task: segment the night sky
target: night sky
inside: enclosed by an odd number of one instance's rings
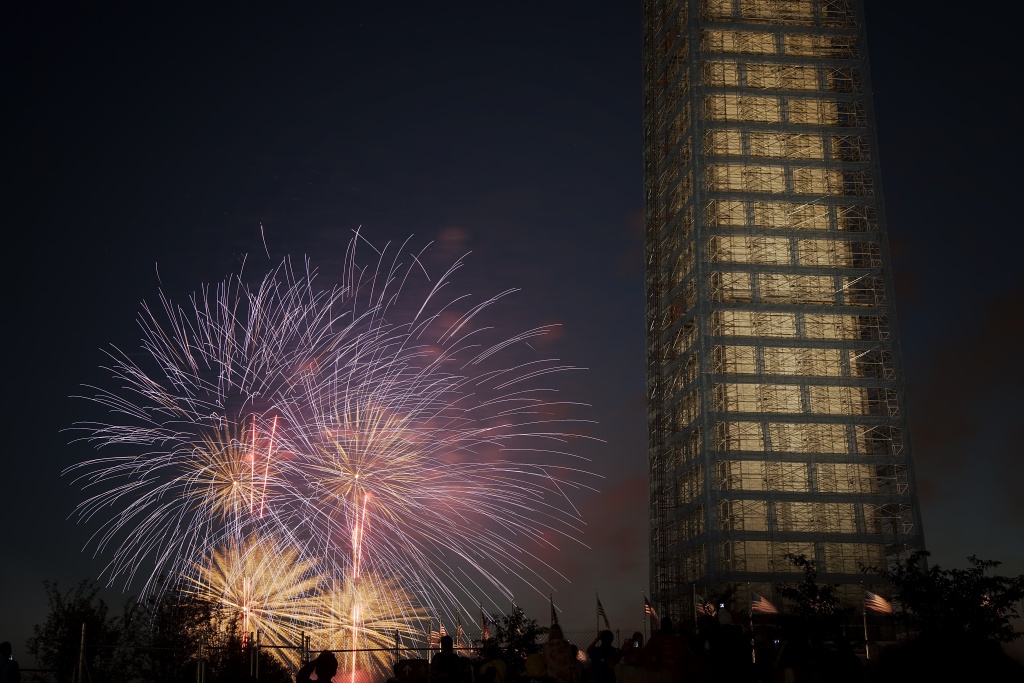
[[[445,3],[343,3],[266,11],[253,5],[199,12],[174,7],[103,9],[83,4],[7,3],[0,18],[3,94],[3,209],[8,315],[4,329],[6,446],[0,501],[5,538],[0,571],[0,640],[10,640],[23,667],[31,663],[24,642],[46,613],[44,578],[66,587],[98,576],[105,562],[85,546],[91,530],[67,519],[82,495],[60,471],[93,453],[64,429],[91,415],[80,385],[111,382],[101,366],[105,347],[137,348],[139,303],[154,300],[160,284],[178,299],[237,270],[248,253],[248,268],[264,269],[285,255],[309,256],[325,271],[340,263],[353,229],[380,245],[408,238],[439,256],[470,254],[456,284],[481,299],[514,286],[522,290],[499,306],[509,334],[541,324],[562,324],[546,352],[588,370],[560,383],[565,399],[590,403],[591,435],[603,441],[580,446],[600,490],[574,499],[588,525],[578,544],[545,558],[563,577],[548,573],[563,626],[583,629],[594,625],[594,590],[599,590],[613,628],[638,629],[647,579],[641,168],[641,35],[638,3]],[[926,541],[936,563],[962,567],[968,554],[1005,561],[1001,573],[1024,573],[1024,498],[1021,494],[1022,326],[1017,203],[1021,187],[1019,114],[1004,94],[1020,80],[1014,20],[984,23],[980,17],[876,0],[867,2],[872,74],[912,432]],[[524,592],[518,603],[546,626],[547,598]]]

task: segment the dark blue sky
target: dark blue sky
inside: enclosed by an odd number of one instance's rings
[[[263,9],[102,8],[38,3],[3,10],[4,215],[9,319],[5,327],[7,446],[0,513],[8,531],[0,581],[4,613],[0,635],[22,653],[32,624],[45,618],[44,578],[66,585],[98,575],[104,563],[83,550],[89,530],[66,520],[81,495],[59,472],[91,452],[61,431],[83,415],[79,384],[104,382],[102,347],[135,347],[139,302],[154,299],[159,282],[179,296],[236,270],[247,253],[252,267],[266,266],[260,224],[273,257],[308,254],[323,268],[339,262],[352,229],[379,243],[407,238],[471,256],[458,284],[481,297],[515,286],[523,291],[501,306],[513,330],[554,322],[563,324],[551,353],[587,369],[562,387],[568,398],[590,402],[600,444],[585,448],[602,491],[577,500],[588,526],[580,545],[547,558],[569,581],[551,576],[564,625],[591,627],[596,588],[615,628],[638,628],[647,568],[642,247],[640,13],[635,5],[602,3],[430,3]],[[961,566],[969,554],[1006,561],[1005,573],[1024,573],[1024,503],[1021,495],[1021,290],[1017,246],[1020,140],[1006,89],[1020,81],[1012,20],[982,27],[981,19],[873,0],[867,6],[879,138],[911,420],[927,543],[941,565]],[[545,600],[522,595],[527,612],[545,621]]]

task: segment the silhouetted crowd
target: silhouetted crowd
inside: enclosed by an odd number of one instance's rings
[[[781,630],[754,629],[738,624],[722,624],[713,620],[697,632],[678,633],[670,619],[662,618],[661,627],[646,642],[643,633],[634,633],[616,647],[611,630],[601,631],[583,653],[566,640],[559,625],[552,626],[539,650],[510,665],[496,646],[488,644],[475,659],[454,653],[450,636],[442,639],[441,650],[433,655],[429,669],[430,683],[701,683],[710,682],[765,683],[843,683],[972,680],[1024,682],[1024,666],[1007,657],[995,642],[946,643],[913,641],[873,655],[874,660],[865,660],[845,638],[823,639],[822,634],[791,626]],[[397,673],[393,683],[419,683],[415,680],[403,680]]]

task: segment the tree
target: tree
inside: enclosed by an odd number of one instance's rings
[[[93,680],[126,681],[132,677],[135,664],[133,651],[115,645],[122,642],[135,624],[141,609],[133,600],[129,600],[121,616],[111,616],[107,605],[98,595],[99,589],[93,582],[83,581],[65,593],[61,592],[55,582],[43,581],[50,609],[47,619],[44,623],[33,627],[33,636],[29,639],[27,649],[42,667],[52,670],[57,683],[70,683],[77,672],[83,623],[89,647],[85,648],[83,666]]]
[[[143,655],[142,678],[157,683],[184,683],[196,680],[195,668],[200,645],[211,645],[217,637],[213,606],[209,603],[180,595],[173,591],[161,592],[160,598],[151,600],[148,605],[148,619],[147,648]]]
[[[212,638],[205,645],[206,673],[205,680],[215,683],[228,683],[249,680],[252,651],[252,643],[246,643],[245,639],[249,634],[241,632],[239,615],[235,614],[230,616],[217,615],[213,623],[218,625]],[[291,683],[293,678],[283,665],[268,650],[259,650],[259,678],[262,683]]]
[[[1015,577],[987,576],[988,572],[1002,564],[998,561],[982,560],[973,555],[968,558],[970,568],[947,570],[938,565],[925,568],[926,551],[919,551],[883,570],[872,568],[865,570],[876,572],[892,587],[892,597],[898,608],[896,617],[908,630],[926,638],[986,640],[1009,642],[1022,635],[1014,630],[1011,620],[1018,617],[1017,606],[1024,597],[1024,574]]]
[[[794,614],[783,621],[785,643],[778,655],[779,666],[800,678],[820,676],[821,680],[860,680],[863,676],[862,667],[843,628],[853,615],[853,609],[841,606],[837,583],[819,583],[816,563],[805,556],[789,554],[787,558],[804,573],[800,584],[777,586],[781,595],[795,605]]]
[[[896,610],[895,616],[914,637],[902,645],[882,654],[878,670],[878,680],[884,683],[911,680],[972,680],[982,674],[986,680],[1024,680],[1024,667],[1007,656],[999,645],[1021,636],[1012,627],[1011,620],[1017,617],[1017,604],[1024,596],[1024,575],[1012,577],[986,575],[1000,562],[969,557],[970,568],[947,570],[938,565],[926,567],[924,561],[928,553],[919,551],[883,570],[868,567],[865,571],[878,573],[891,587]]]
[[[547,628],[539,626],[536,620],[526,618],[521,610],[516,609],[513,614],[503,614],[493,620],[494,631],[491,638],[481,642],[478,654],[482,656],[489,648],[497,647],[501,653],[501,659],[505,662],[510,679],[514,679],[523,668],[527,656],[540,651],[539,637],[547,632]]]
[[[199,653],[202,648],[206,680],[212,682],[246,680],[249,674],[251,651],[240,628],[240,615],[235,611],[225,611],[215,603],[168,588],[148,604],[146,636],[141,651],[140,679],[157,683],[190,683],[196,680],[196,669]],[[259,655],[260,680],[269,683],[291,682],[292,678],[282,663],[269,650],[260,650]]]
[[[791,619],[786,625],[787,631],[803,638],[815,649],[823,651],[838,646],[844,648],[848,645],[848,640],[843,631],[843,625],[851,620],[853,613],[853,608],[842,606],[838,593],[839,583],[818,583],[816,563],[802,554],[796,555],[790,554],[786,557],[795,566],[803,571],[803,580],[798,584],[781,584],[776,588],[784,598],[793,603],[795,620]],[[832,644],[826,647],[827,642]]]
[[[802,554],[797,555],[787,554],[787,559],[795,566],[803,570],[804,578],[800,583],[795,585],[782,584],[777,587],[781,595],[795,604],[795,611],[798,615],[808,618],[817,618],[836,614],[841,611],[837,591],[839,584],[818,584],[817,579],[817,571],[815,562]]]
[[[34,627],[27,649],[42,667],[53,671],[56,683],[70,683],[77,673],[83,622],[85,626],[84,672],[88,681],[103,681],[107,683],[149,682],[156,683],[190,683],[196,680],[197,656],[202,645],[206,662],[206,680],[212,683],[243,680],[249,675],[250,650],[244,646],[238,615],[221,613],[214,604],[169,590],[144,605],[129,598],[121,615],[111,615],[107,604],[98,597],[99,587],[85,580],[63,594],[55,583],[44,581],[50,608],[46,621]],[[269,683],[283,683],[292,679],[285,667],[269,651],[260,651],[260,679]]]

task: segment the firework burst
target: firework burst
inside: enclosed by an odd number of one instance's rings
[[[311,623],[316,623],[321,611],[320,580],[316,573],[319,568],[314,560],[302,557],[297,548],[276,538],[248,538],[243,546],[234,543],[212,552],[187,575],[182,590],[189,595],[215,605],[238,624],[243,634],[260,631],[274,644],[300,644],[302,631]],[[293,663],[298,661],[297,651],[291,650],[276,650],[282,658]]]
[[[578,536],[579,520],[567,494],[582,486],[587,475],[570,449],[579,432],[547,378],[572,368],[538,354],[530,342],[550,331],[544,326],[504,338],[478,321],[509,291],[473,305],[467,295],[444,296],[461,260],[430,282],[418,253],[402,264],[399,251],[374,251],[373,266],[358,265],[356,247],[366,244],[357,233],[350,245],[339,283],[322,287],[308,261],[299,272],[288,259],[250,287],[240,274],[200,290],[182,307],[161,292],[159,310],[143,305],[141,360],[115,349],[109,355],[117,389],[97,388],[89,399],[109,409],[116,421],[77,425],[104,454],[69,468],[89,495],[77,508],[80,519],[100,522],[93,541],[100,552],[109,552],[108,577],[128,581],[141,573],[145,591],[155,590],[157,575],[182,576],[189,591],[205,586],[210,599],[259,606],[259,629],[289,639],[288,624],[303,622],[307,631],[344,622],[353,642],[413,633],[425,614],[453,620],[483,591],[508,594],[502,579],[513,574],[534,585],[549,575],[535,549]],[[297,597],[319,595],[316,610]],[[292,585],[294,594],[275,587]]]
[[[418,604],[414,596],[408,594],[400,581],[394,577],[384,577],[363,573],[356,582],[349,576],[337,577],[322,593],[318,601],[319,610],[313,623],[318,626],[311,636],[322,648],[348,652],[341,663],[349,672],[371,671],[377,674],[389,674],[394,652],[407,644],[421,644],[425,629],[429,629],[430,617]]]

